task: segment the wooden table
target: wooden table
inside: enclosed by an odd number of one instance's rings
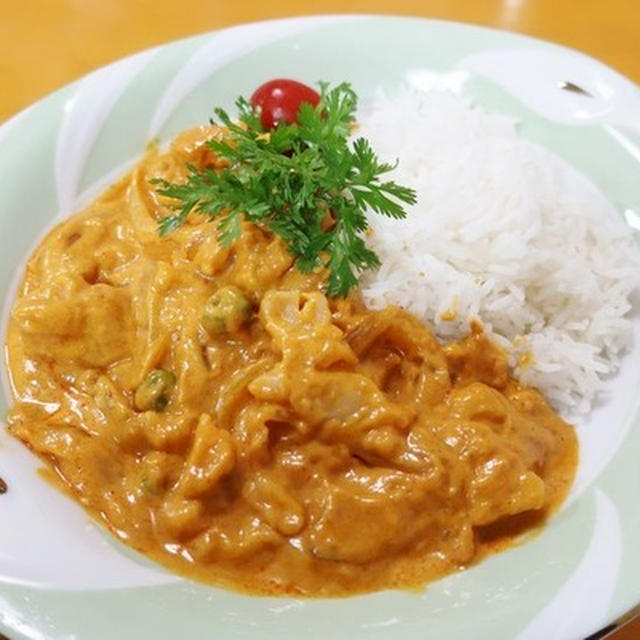
[[[317,1],[269,0],[265,2],[217,0],[191,0],[187,3],[170,0],[6,0],[2,3],[0,22],[0,77],[4,80],[0,98],[0,122],[49,92],[93,69],[132,52],[173,39],[237,23],[280,17],[319,13],[391,13],[465,21],[520,32],[571,46],[598,58],[640,84],[640,0],[395,0],[335,0]],[[640,636],[640,619],[609,637],[617,640],[637,640]]]
[[[242,22],[304,14],[342,12],[392,13],[449,19],[476,23],[524,33],[565,44],[593,55],[640,83],[640,0],[394,0],[306,0],[231,1],[227,0],[191,0],[187,3],[174,0],[5,0],[1,3],[0,26],[0,78],[4,79],[0,99],[0,122],[52,90],[103,64],[146,47],[184,36]]]

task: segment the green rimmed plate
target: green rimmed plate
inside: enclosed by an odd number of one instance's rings
[[[387,592],[330,601],[248,597],[176,578],[115,542],[89,521],[82,510],[37,476],[38,461],[3,432],[0,436],[0,471],[11,490],[0,498],[0,630],[12,638],[78,638],[105,639],[193,637],[285,639],[308,635],[325,638],[406,638],[577,639],[589,635],[640,602],[640,550],[635,543],[640,532],[640,510],[637,505],[640,471],[635,452],[640,448],[639,360],[636,346],[606,390],[605,399],[579,427],[582,456],[577,483],[566,506],[538,537],[430,586],[423,593]],[[306,80],[351,81],[365,104],[379,87],[392,88],[402,82],[439,84],[468,95],[490,110],[519,118],[523,134],[559,154],[600,188],[634,227],[640,219],[640,92],[632,83],[594,60],[570,50],[520,36],[458,24],[399,18],[327,16],[246,25],[174,43],[117,62],[44,99],[0,128],[0,227],[3,231],[0,255],[0,285],[7,313],[25,255],[57,216],[66,216],[132,164],[150,138],[168,139],[184,128],[207,121],[214,103],[230,108],[237,94],[247,95],[263,81],[278,75]],[[635,321],[635,345],[640,344],[640,322]],[[589,93],[567,90],[567,81]]]

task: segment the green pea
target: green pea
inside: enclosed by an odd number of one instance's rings
[[[213,336],[223,333],[236,332],[246,323],[250,320],[252,313],[252,305],[246,296],[235,286],[226,286],[221,288],[212,295],[204,305],[201,321],[202,325],[209,334]]]
[[[174,374],[164,369],[153,369],[147,374],[142,382],[137,389],[134,398],[134,405],[137,410],[144,411],[152,410],[159,412],[165,409],[169,401],[171,392],[176,383],[176,378]]]

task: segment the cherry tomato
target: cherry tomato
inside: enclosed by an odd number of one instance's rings
[[[309,103],[313,106],[317,105],[321,96],[312,88],[295,80],[285,79],[274,79],[260,86],[251,97],[251,105],[260,111],[262,127],[266,130],[272,129],[281,121],[290,124],[296,121],[301,103]]]

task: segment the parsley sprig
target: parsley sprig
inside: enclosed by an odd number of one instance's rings
[[[357,106],[356,94],[347,82],[330,89],[321,83],[321,99],[316,107],[304,102],[300,107],[297,123],[280,125],[268,132],[263,131],[259,115],[243,97],[236,100],[240,121],[235,123],[223,109],[215,109],[215,114],[227,132],[222,141],[210,140],[205,144],[229,165],[222,169],[199,169],[190,165],[186,183],[171,183],[161,179],[153,181],[159,185],[158,193],[175,201],[176,213],[159,221],[159,233],[164,235],[180,226],[192,211],[218,221],[218,232],[221,243],[228,247],[241,233],[241,223],[243,219],[268,229],[281,237],[296,260],[296,267],[305,273],[322,264],[329,269],[327,295],[343,296],[357,284],[357,273],[380,265],[379,257],[366,245],[363,235],[368,227],[366,209],[395,219],[405,218],[404,204],[414,204],[417,196],[412,189],[380,179],[395,166],[380,161],[367,140],[361,137],[349,144]]]

